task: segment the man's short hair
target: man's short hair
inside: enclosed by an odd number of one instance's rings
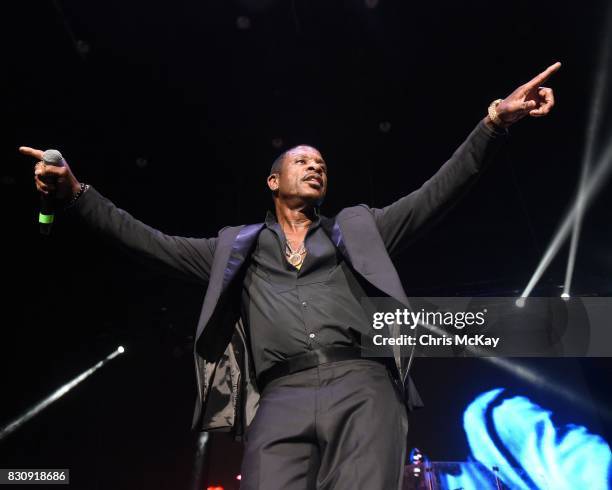
[[[312,148],[316,150],[316,148],[310,145],[303,143],[296,145],[291,147],[281,153],[274,161],[271,167],[269,176],[276,173],[280,173],[286,155],[291,151],[297,148],[305,146]]]
[[[274,161],[271,167],[270,171],[270,175],[277,173],[280,173],[285,156],[289,150],[286,150],[277,157]]]

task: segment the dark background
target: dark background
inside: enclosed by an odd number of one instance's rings
[[[264,184],[271,161],[287,146],[303,142],[319,147],[329,164],[330,190],[323,212],[328,215],[359,201],[382,207],[417,187],[437,169],[483,116],[491,100],[504,96],[558,59],[563,69],[548,82],[558,97],[554,113],[546,119],[526,120],[512,128],[512,140],[470,195],[438,226],[404,253],[397,265],[408,295],[514,294],[525,287],[576,190],[599,54],[606,25],[606,1],[439,2],[294,0],[238,0],[151,2],[44,0],[14,3],[3,15],[3,134],[1,148],[0,191],[3,213],[3,282],[0,356],[1,426],[122,344],[128,350],[21,429],[0,442],[0,468],[71,468],[74,489],[191,489],[196,435],[188,432],[195,389],[190,345],[204,291],[146,270],[65,216],[60,216],[50,239],[40,238],[36,221],[38,198],[33,187],[32,162],[16,153],[18,145],[61,149],[76,175],[143,221],[173,235],[212,236],[224,225],[262,221],[271,200]],[[428,408],[412,416],[410,439],[434,460],[463,460],[468,456],[460,421],[462,410],[478,393],[501,385],[529,397],[554,412],[558,424],[579,423],[607,437],[610,360],[530,360],[532,367],[550,379],[565,383],[600,408],[581,409],[477,360],[427,360],[415,363],[415,376]],[[572,292],[579,294],[610,295],[612,266],[609,187],[605,187],[585,218]],[[240,448],[222,437],[214,438],[206,464],[212,482],[230,486],[239,466]],[[559,294],[565,271],[566,246],[541,280],[539,294]],[[605,104],[597,153],[609,142],[609,104]]]

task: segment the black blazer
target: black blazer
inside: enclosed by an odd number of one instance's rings
[[[194,353],[198,391],[192,426],[203,430],[231,430],[239,438],[254,416],[259,402],[259,394],[254,377],[244,326],[240,317],[240,293],[243,268],[255,244],[264,223],[223,228],[215,238],[188,238],[167,235],[144,224],[117,207],[91,187],[71,209],[91,228],[145,259],[189,280],[195,281],[206,287],[206,293],[196,331]],[[410,307],[392,259],[423,229],[447,210],[476,179],[507,133],[492,131],[481,121],[464,142],[434,176],[413,192],[382,209],[359,205],[344,209],[333,218],[322,218],[322,225],[337,248],[358,274],[381,292]],[[406,370],[407,358],[397,356],[397,376],[403,388],[407,405],[410,409],[423,405]]]

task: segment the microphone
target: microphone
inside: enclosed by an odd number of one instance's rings
[[[39,219],[40,234],[49,236],[54,220],[56,199],[53,197],[41,195],[41,199]],[[50,149],[43,152],[43,160],[46,165],[51,165],[59,167],[65,166],[65,162],[61,154],[58,150]]]

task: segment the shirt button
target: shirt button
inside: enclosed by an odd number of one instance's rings
[[[304,301],[300,304],[305,308],[307,307],[307,303],[308,302]]]
[[[315,338],[315,334],[314,333],[310,333],[309,336],[311,339],[314,338]]]

